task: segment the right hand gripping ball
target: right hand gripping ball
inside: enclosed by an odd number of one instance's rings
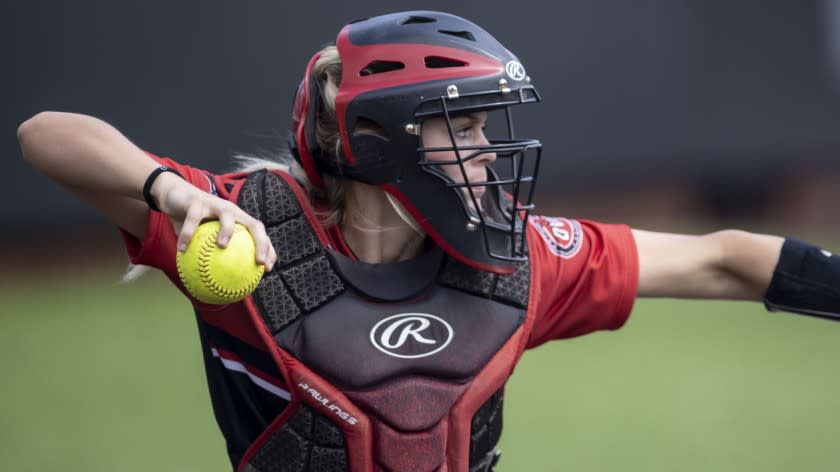
[[[255,290],[264,272],[264,266],[255,262],[256,251],[255,242],[246,227],[237,223],[226,248],[219,247],[216,242],[220,226],[219,221],[209,221],[198,226],[186,251],[176,253],[176,265],[181,280],[188,291],[199,301],[210,304],[229,304],[242,300]]]

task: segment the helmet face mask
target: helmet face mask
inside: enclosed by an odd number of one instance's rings
[[[539,101],[539,95],[518,60],[486,31],[464,19],[444,13],[423,11],[390,14],[345,25],[335,42],[342,65],[341,80],[335,99],[335,113],[342,147],[340,161],[316,147],[312,132],[319,91],[312,69],[313,57],[295,102],[294,136],[291,143],[315,186],[320,180],[317,171],[378,186],[396,198],[436,243],[457,260],[480,269],[500,273],[513,272],[515,263],[526,259],[525,231],[542,147],[538,140],[515,139],[510,107]],[[473,141],[460,139],[452,121],[473,114],[499,116],[499,131],[488,140]],[[427,127],[435,122],[445,138],[429,144]],[[491,119],[491,130],[497,120]]]
[[[442,180],[445,186],[457,194],[464,210],[465,222],[464,231],[479,231],[488,255],[500,260],[512,262],[524,261],[527,256],[525,242],[525,223],[533,206],[532,199],[541,153],[541,144],[535,140],[516,140],[513,135],[513,122],[510,106],[499,109],[486,110],[480,107],[472,111],[464,108],[456,114],[446,112],[439,118],[425,121],[420,127],[421,146],[417,150],[420,155],[419,165],[427,172]],[[430,146],[428,136],[430,129],[439,136],[441,126],[446,132],[446,145]],[[506,233],[507,248],[492,244],[487,231]],[[471,144],[458,144],[460,133],[467,134]],[[504,138],[494,138],[504,133]]]

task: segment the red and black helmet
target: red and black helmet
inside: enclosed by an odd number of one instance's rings
[[[525,232],[542,148],[538,140],[514,139],[510,106],[539,101],[539,96],[519,60],[486,31],[466,20],[450,14],[428,11],[411,11],[370,18],[346,25],[335,41],[342,64],[342,79],[334,102],[342,146],[341,160],[318,148],[315,138],[315,122],[320,108],[318,82],[312,71],[318,55],[311,59],[295,99],[291,145],[313,185],[321,186],[321,174],[325,173],[376,185],[398,199],[437,244],[453,257],[473,267],[499,273],[512,272],[515,263],[526,260]],[[506,139],[492,139],[485,146],[456,146],[450,118],[455,114],[502,109],[507,122]],[[429,117],[444,117],[449,131],[452,147],[423,148],[422,142],[422,122]],[[486,153],[493,153],[498,157],[485,182],[469,182],[462,163]],[[445,162],[426,160],[426,152],[453,151],[456,159]],[[459,166],[465,181],[456,182],[440,169],[444,165]],[[352,133],[358,123],[373,124],[381,133]],[[485,188],[480,204],[476,198],[475,186]],[[507,171],[499,172],[498,166],[506,164]]]

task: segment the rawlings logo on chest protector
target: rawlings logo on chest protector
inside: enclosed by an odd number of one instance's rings
[[[419,313],[405,313],[390,316],[377,323],[370,331],[370,341],[380,351],[390,356],[409,359],[430,356],[444,349],[449,344],[453,337],[453,329],[445,320],[434,315]]]

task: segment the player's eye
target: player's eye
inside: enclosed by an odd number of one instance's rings
[[[472,128],[471,126],[467,126],[467,127],[455,130],[454,135],[458,138],[464,139],[469,137],[471,136]]]

